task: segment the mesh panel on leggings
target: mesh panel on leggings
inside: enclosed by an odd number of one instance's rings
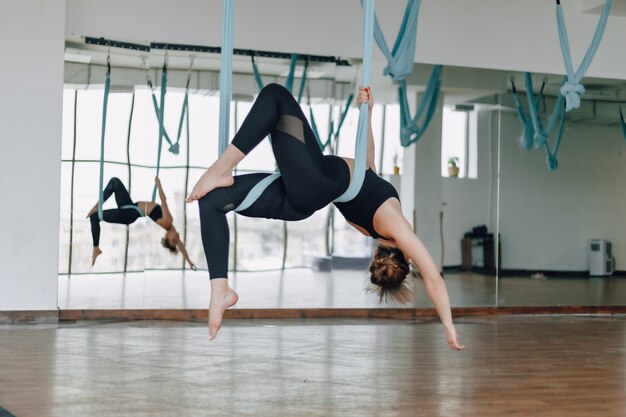
[[[305,142],[304,133],[303,122],[297,117],[285,114],[286,115],[281,115],[276,125],[275,129],[281,131],[290,135],[294,137],[303,143]]]

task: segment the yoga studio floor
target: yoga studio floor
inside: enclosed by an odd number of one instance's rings
[[[166,416],[269,416],[419,416],[438,417],[475,416],[484,417],[523,416],[613,417],[626,416],[626,320],[624,316],[510,316],[457,319],[457,328],[467,349],[457,353],[446,346],[440,325],[434,320],[330,320],[326,319],[264,320],[228,320],[215,341],[207,342],[205,323],[140,321],[134,322],[80,322],[71,324],[0,326],[0,406],[17,417]]]

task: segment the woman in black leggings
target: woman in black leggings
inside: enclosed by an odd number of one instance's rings
[[[143,215],[149,217],[166,231],[165,236],[160,243],[174,255],[180,250],[185,260],[190,264],[191,269],[195,270],[196,268],[189,258],[187,251],[178,233],[173,225],[173,219],[168,207],[159,177],[155,178],[161,204],[149,201],[143,201],[133,202],[124,185],[119,178],[113,176],[103,191],[103,204],[113,194],[118,208],[103,210],[103,222],[130,225]],[[98,204],[96,204],[86,216],[90,219],[93,244],[92,263],[93,267],[97,258],[102,252],[99,247],[100,233],[100,220],[98,214]]]
[[[188,197],[186,202],[199,201],[202,238],[211,280],[211,300],[209,310],[209,338],[213,339],[220,328],[224,311],[236,303],[239,296],[228,286],[227,275],[229,232],[226,214],[241,203],[253,186],[270,174],[253,174],[232,176],[232,169],[270,133],[272,147],[281,176],[266,189],[255,203],[245,210],[238,213],[245,216],[295,221],[304,219],[331,203],[348,188],[355,160],[323,154],[301,109],[289,91],[277,84],[270,84],[262,90],[232,142],[220,157],[202,176]],[[370,267],[370,279],[381,300],[389,298],[401,303],[408,303],[412,298],[412,292],[404,279],[411,274],[409,262],[413,262],[417,267],[444,326],[447,341],[453,349],[462,349],[452,322],[447,290],[437,267],[422,242],[415,236],[409,223],[403,216],[398,195],[393,186],[375,174],[373,134],[371,128],[372,95],[368,88],[360,88],[357,104],[368,103],[370,116],[367,164],[368,168],[362,188],[354,199],[345,203],[334,203],[350,224],[365,235],[380,239]]]

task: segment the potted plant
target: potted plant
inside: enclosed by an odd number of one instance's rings
[[[460,169],[458,165],[459,161],[459,157],[450,157],[448,160],[448,171],[449,177],[456,178],[458,177]]]
[[[400,167],[398,165],[398,152],[396,151],[392,159],[393,165],[393,175],[399,175],[400,171]]]

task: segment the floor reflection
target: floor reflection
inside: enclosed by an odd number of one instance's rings
[[[206,272],[180,271],[147,271],[143,273],[59,276],[59,309],[148,309],[153,308],[176,309],[200,309],[208,307],[210,288]],[[351,271],[317,272],[307,269],[291,269],[293,270],[232,274],[230,279],[231,285],[240,295],[238,308],[358,308],[399,307],[393,304],[379,303],[376,295],[366,292],[367,278],[364,271]],[[495,277],[471,273],[446,274],[446,281],[452,306],[493,306],[495,302]],[[412,307],[433,307],[421,280],[416,280],[416,296]]]
[[[541,278],[537,279],[526,277],[508,277],[499,279],[499,306],[611,306],[626,305],[626,278],[618,277],[589,278],[585,277],[573,277]]]

